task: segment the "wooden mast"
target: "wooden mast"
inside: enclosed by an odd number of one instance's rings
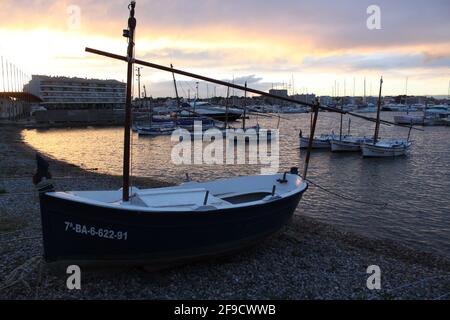
[[[245,86],[244,101],[244,106],[243,119],[243,123],[242,128],[245,132],[246,124],[246,106],[247,90],[247,82],[245,82]]]
[[[177,103],[177,106],[180,112],[180,107],[181,107],[178,91],[175,77],[175,73],[173,72],[172,71],[173,80],[175,91]],[[173,69],[173,64],[170,64],[171,69]]]
[[[383,79],[381,76],[380,80],[380,84],[378,101],[377,112],[376,124],[375,129],[374,140],[373,144],[375,145],[377,143],[379,135],[380,121],[381,100],[381,95],[382,89]]]
[[[226,108],[225,121],[225,129],[228,129],[228,119],[229,105],[228,107],[229,101],[229,97],[230,89],[231,88],[227,87],[227,95],[225,103]]]
[[[318,114],[320,108],[320,104],[317,100],[313,107],[311,111],[312,111],[314,115],[313,118],[311,125],[310,137],[309,138],[307,153],[305,161],[303,174],[302,178],[306,180],[308,168],[310,160],[312,149],[315,131],[316,126],[317,122]]]
[[[135,12],[136,3],[132,0],[128,7],[130,11],[130,16],[128,20],[128,29],[124,30],[123,36],[128,38],[127,63],[128,63],[127,76],[127,84],[126,99],[125,116],[124,143],[123,170],[123,201],[125,202],[129,201],[130,173],[130,138],[131,116],[132,85],[133,79],[134,47],[134,38],[136,25]]]
[[[341,113],[340,116],[340,141],[342,141],[342,137],[343,125],[343,113]],[[343,102],[341,98],[341,109],[343,112]]]

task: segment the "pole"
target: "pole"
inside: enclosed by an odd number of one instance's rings
[[[6,73],[7,87],[7,91],[10,92],[10,86],[9,73],[9,69],[8,65],[9,65],[7,61],[6,64]]]
[[[140,101],[141,98],[140,82],[141,75],[140,70],[143,68],[141,67],[137,67],[136,69],[137,73],[138,87],[138,97]]]
[[[196,82],[196,100],[200,99],[199,98],[199,82]]]
[[[5,81],[4,67],[3,56],[1,57],[2,65],[2,79],[3,91],[6,92]],[[450,87],[450,81],[449,83],[449,89]]]
[[[181,106],[178,92],[175,76],[175,75],[172,71],[173,80],[175,91],[176,96],[177,104],[178,109],[180,109],[180,105]],[[173,65],[171,64],[170,63],[171,69],[173,69]]]
[[[225,129],[228,129],[228,113],[229,109],[228,105],[229,103],[229,93],[230,89],[231,88],[227,87],[227,95],[225,104],[226,108],[225,123]]]
[[[124,36],[128,38],[128,42],[127,59],[128,63],[127,76],[126,108],[125,113],[124,145],[123,174],[123,201],[125,202],[129,201],[130,170],[130,138],[131,116],[132,85],[133,79],[134,46],[134,38],[136,25],[135,10],[136,3],[133,0],[128,7],[130,11],[130,16],[128,20],[128,29],[124,32]]]
[[[366,103],[366,79],[364,76],[364,97],[363,102]]]
[[[340,141],[342,140],[342,136],[343,124],[343,115],[341,112],[340,117]],[[342,99],[341,100],[341,110],[343,110],[343,106]]]
[[[450,82],[449,80],[448,91],[448,99],[450,99]]]
[[[381,95],[382,89],[383,79],[381,76],[380,81],[379,96],[378,100],[377,115],[377,120],[375,128],[374,140],[373,144],[375,145],[377,143],[379,135],[380,119],[381,101]]]
[[[246,104],[247,92],[246,88],[247,90],[247,80],[245,83],[244,104],[243,122],[243,130],[245,130],[246,118]]]
[[[313,142],[318,115],[320,103],[317,100],[316,103],[313,108],[314,115],[311,130],[308,146],[307,153],[305,161],[303,176],[303,179],[306,180],[308,168],[309,165]]]

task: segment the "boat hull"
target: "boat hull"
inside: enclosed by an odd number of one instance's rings
[[[315,149],[330,149],[330,141],[328,140],[322,140],[314,138],[313,141],[312,148]],[[309,138],[305,137],[301,137],[300,140],[300,148],[303,149],[307,149],[309,145]]]
[[[402,145],[395,147],[390,147],[378,146],[371,144],[362,144],[361,147],[362,153],[364,157],[393,157],[404,156],[408,153],[409,145]]]
[[[394,116],[394,121],[396,124],[411,125],[423,125],[424,123],[424,118],[419,116],[411,116],[405,115],[407,116]]]
[[[259,242],[282,228],[292,216],[305,190],[281,199],[243,208],[230,208],[201,212],[145,212],[101,207],[59,198],[48,194],[41,195],[40,199],[45,261],[49,262],[62,261],[75,261],[81,263],[108,263],[112,262],[122,264],[136,263],[162,267],[235,251]]]
[[[361,150],[360,143],[356,142],[347,141],[341,140],[332,140],[331,142],[330,140],[331,147],[331,151],[334,152],[357,152]]]

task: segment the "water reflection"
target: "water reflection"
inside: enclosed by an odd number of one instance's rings
[[[333,191],[363,202],[386,203],[386,206],[373,205],[345,200],[311,187],[300,204],[302,213],[332,224],[355,231],[370,237],[394,239],[410,246],[439,252],[450,257],[450,169],[450,127],[427,127],[424,132],[412,131],[414,143],[409,157],[393,159],[363,159],[359,153],[336,154],[325,151],[313,152],[310,165],[309,178],[320,185]],[[59,159],[87,168],[97,168],[101,172],[121,175],[122,171],[122,146],[123,132],[121,128],[87,128],[79,129],[26,130],[22,133],[25,141],[37,149]],[[139,137],[133,133],[132,141],[133,149],[132,153],[133,175],[159,178],[175,183],[182,182],[187,172],[193,180],[205,180],[216,178],[260,173],[261,165],[173,165],[171,161],[172,143],[169,136],[153,137]],[[293,166],[303,167],[305,152],[298,149],[298,133],[301,128],[305,132],[309,131],[309,114],[294,115],[290,114],[287,120],[281,120],[280,133],[280,171],[288,170]],[[339,132],[339,115],[324,112],[319,114],[318,133]],[[351,133],[355,135],[372,135],[374,124],[353,117]],[[408,129],[390,126],[381,126],[381,137],[407,137]],[[278,119],[274,118],[260,118],[247,121],[249,126],[258,123],[265,128],[276,128]],[[382,113],[383,119],[392,120],[395,113]]]

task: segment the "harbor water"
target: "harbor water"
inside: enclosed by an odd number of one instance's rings
[[[311,159],[308,176],[311,181],[331,192],[311,186],[300,203],[300,213],[370,238],[392,240],[416,249],[437,253],[450,257],[450,127],[425,127],[423,132],[413,130],[410,137],[414,142],[408,157],[379,159],[362,157],[360,153],[339,154],[328,151],[314,151]],[[77,128],[38,130],[24,130],[22,134],[24,141],[44,154],[79,166],[88,170],[95,169],[103,173],[118,175],[122,174],[123,129],[119,127],[109,128]],[[176,165],[171,161],[172,146],[177,143],[171,142],[170,136],[144,137],[132,134],[132,175],[150,177],[174,183],[183,183],[186,172],[194,180],[202,181],[218,178],[242,175],[259,174],[264,164]],[[309,130],[310,114],[283,114],[280,123],[280,172],[288,170],[293,166],[303,167],[306,151],[299,149],[298,134],[301,129],[306,136]],[[340,115],[321,111],[319,115],[317,134],[339,133]],[[352,117],[350,134],[373,136],[374,123]],[[381,125],[380,138],[407,138],[409,128]],[[260,117],[247,120],[248,125],[260,124],[264,128],[277,128],[278,120],[276,116],[270,117]],[[392,121],[396,113],[383,111],[381,118]],[[347,134],[348,118],[343,116],[343,132]],[[376,117],[369,113],[364,116]]]

